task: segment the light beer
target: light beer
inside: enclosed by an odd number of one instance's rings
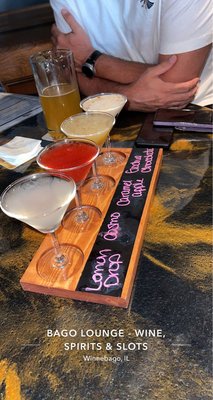
[[[45,88],[40,96],[41,103],[45,118],[48,129],[51,130],[60,132],[60,126],[63,120],[70,116],[82,111],[80,107],[80,97],[79,93],[78,88],[74,88],[69,84],[63,83],[61,84],[54,85]]]

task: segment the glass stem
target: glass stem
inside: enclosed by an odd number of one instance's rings
[[[55,256],[53,262],[53,267],[60,268],[64,268],[67,263],[67,258],[61,252],[61,250],[59,242],[57,236],[55,232],[51,232],[51,237],[53,245],[54,250],[55,252]]]
[[[92,186],[93,191],[94,190],[98,190],[102,188],[104,186],[97,172],[97,165],[95,160],[92,165],[92,171],[94,179]]]
[[[86,222],[89,218],[87,213],[84,210],[82,204],[81,195],[81,191],[79,189],[79,185],[77,188],[75,199],[76,203],[76,207],[79,209],[78,214],[76,218],[76,219],[78,223],[82,223]]]
[[[76,207],[80,208],[82,207],[81,194],[78,186],[77,188],[75,197]]]
[[[110,135],[108,135],[106,142],[106,146],[107,150],[104,157],[106,164],[109,164],[114,162],[114,158],[112,153],[111,152],[111,144]]]
[[[92,172],[94,177],[98,179],[97,168],[96,161],[94,161],[92,165]]]
[[[109,134],[106,141],[106,145],[108,154],[112,153],[111,152],[111,143],[110,136]]]

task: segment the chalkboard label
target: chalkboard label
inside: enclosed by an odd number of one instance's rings
[[[77,286],[76,290],[93,294],[112,296],[117,297],[121,295],[137,232],[144,208],[159,150],[152,148],[134,148],[131,153],[116,190],[94,245]]]

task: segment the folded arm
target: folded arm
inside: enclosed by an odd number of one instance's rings
[[[80,89],[84,95],[88,95],[100,92],[119,92],[125,94],[129,100],[128,105],[130,110],[154,111],[158,108],[167,107],[174,107],[181,108],[193,100],[198,87],[199,75],[202,69],[209,51],[208,47],[194,52],[187,53],[172,57],[159,55],[159,65],[153,66],[141,63],[123,60],[104,54],[97,59],[96,64],[96,78],[89,79],[82,75],[81,70],[82,65],[89,56],[94,50],[88,35],[76,21],[72,15],[66,11],[62,9],[62,15],[73,31],[67,34],[62,34],[54,25],[52,29],[52,36],[53,42],[57,47],[70,48],[74,55]]]
[[[62,15],[70,27],[72,32],[65,34],[59,31],[55,24],[52,27],[52,40],[54,45],[59,48],[69,48],[73,52],[75,60],[76,70],[80,73],[82,65],[90,55],[95,50],[88,35],[71,14],[65,10],[62,10]],[[98,77],[110,80],[115,82],[124,84],[133,82],[145,71],[148,65],[137,62],[123,60],[106,54],[103,54],[96,62],[96,71]]]
[[[132,83],[127,89],[130,100],[130,109],[140,110],[143,102],[143,109],[147,111],[152,111],[152,105],[157,105],[157,108],[167,108],[171,107],[182,108],[192,101],[196,93],[199,86],[199,76],[200,76],[211,48],[211,44],[202,48],[189,52],[176,55],[176,62],[172,64],[172,68],[167,68],[167,70],[162,71],[162,66],[167,64],[172,57],[168,55],[159,55],[159,65],[153,68],[148,68],[146,72],[135,82]]]

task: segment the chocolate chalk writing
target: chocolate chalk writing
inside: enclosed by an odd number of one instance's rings
[[[142,167],[141,172],[143,173],[147,173],[151,172],[152,168],[154,152],[154,148],[149,148],[144,151],[145,155],[144,153],[145,165]]]
[[[140,171],[143,173],[147,173],[151,171],[152,169],[153,160],[154,154],[154,148],[148,148],[143,150],[143,154],[139,156],[137,155],[136,155],[131,163],[129,168],[125,170],[125,174],[134,174]],[[142,162],[145,161],[144,166],[143,164],[141,168],[141,162]]]

